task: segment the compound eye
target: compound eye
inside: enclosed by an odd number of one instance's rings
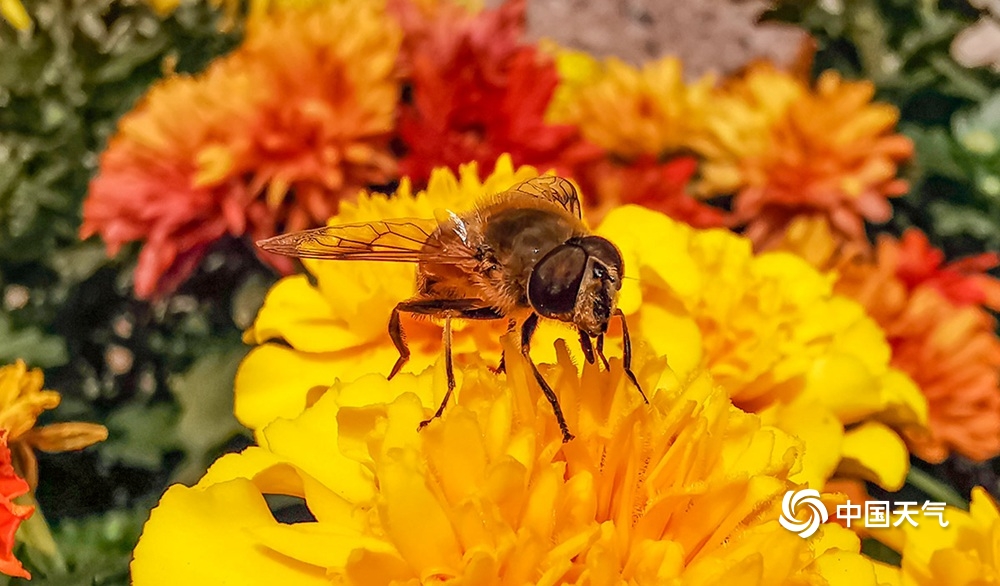
[[[587,262],[587,255],[580,247],[569,245],[561,245],[552,250],[536,264],[529,279],[527,294],[530,305],[542,316],[555,318],[573,312]]]
[[[604,279],[607,275],[605,268],[601,265],[597,263],[594,263],[592,272],[594,278],[599,280]]]

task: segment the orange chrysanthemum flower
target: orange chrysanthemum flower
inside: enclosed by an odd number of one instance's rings
[[[799,214],[824,214],[840,239],[865,242],[864,221],[885,222],[892,214],[887,198],[902,195],[907,189],[906,182],[896,177],[897,166],[912,155],[913,145],[907,137],[892,132],[900,114],[894,106],[871,102],[875,86],[869,81],[846,82],[834,71],[823,72],[811,92],[805,84],[765,64],[749,68],[748,73],[722,90],[707,126],[709,130],[694,147],[706,157],[702,189],[714,193],[735,191],[734,222],[746,226],[746,234],[762,249],[780,237],[787,223]]]
[[[998,264],[997,255],[987,254],[943,265],[943,254],[930,246],[924,234],[912,229],[899,240],[883,235],[872,256],[837,248],[829,228],[823,220],[802,218],[795,221],[786,235],[783,247],[809,253],[802,255],[821,268],[836,269],[839,275],[836,290],[861,302],[885,331],[892,348],[892,364],[912,377],[928,400],[930,433],[910,433],[908,439],[914,452],[926,461],[941,462],[953,450],[980,462],[1000,454],[1000,342],[995,333],[995,320],[983,306],[1000,309],[1000,282],[982,272]]]
[[[524,25],[524,2],[519,0],[474,15],[456,8],[434,11],[433,22],[426,22],[427,15],[413,7],[398,9],[407,36],[403,58],[409,70],[413,99],[402,108],[399,131],[407,152],[400,163],[401,171],[419,185],[424,185],[435,167],[457,168],[468,161],[490,166],[501,154],[509,153],[514,164],[550,168],[563,175],[576,176],[575,170],[600,158],[602,150],[583,140],[577,128],[569,125],[548,124],[543,117],[558,82],[554,61],[533,46],[519,46],[517,42]]]
[[[17,475],[12,464],[10,451],[7,445],[8,431],[0,428],[0,572],[7,575],[30,579],[31,575],[15,557],[12,550],[15,544],[15,535],[21,523],[34,513],[34,507],[14,503],[12,499],[25,494],[29,491],[28,483]]]
[[[245,43],[233,54],[215,62],[205,73],[195,77],[176,76],[157,85],[134,111],[124,117],[105,154],[84,206],[83,238],[99,232],[113,255],[126,241],[144,242],[135,276],[136,293],[143,297],[169,292],[188,275],[210,245],[226,233],[262,238],[283,230],[294,230],[319,225],[335,213],[340,199],[372,184],[384,183],[395,175],[395,163],[388,150],[399,88],[393,73],[401,35],[380,4],[356,1],[274,11],[251,21]],[[288,259],[266,258],[279,269],[291,269]]]

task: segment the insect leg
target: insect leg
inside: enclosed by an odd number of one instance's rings
[[[444,398],[434,415],[419,425],[420,430],[434,419],[441,416],[456,387],[453,365],[451,319],[492,320],[504,318],[495,308],[482,305],[482,301],[475,299],[450,299],[418,298],[401,302],[394,308],[389,321],[389,334],[400,355],[387,379],[390,379],[398,373],[408,360],[410,355],[401,326],[400,313],[405,312],[413,314],[443,317],[445,321],[443,339],[448,387]]]
[[[451,316],[446,316],[443,335],[443,341],[445,356],[445,365],[448,388],[442,401],[434,415],[430,418],[421,422],[417,429],[422,429],[434,419],[440,417],[451,397],[456,385],[453,368],[452,353],[452,341],[451,320]]]
[[[632,351],[631,346],[631,342],[628,330],[626,319],[621,309],[616,309],[615,313],[620,319],[622,324],[623,342],[623,366],[626,374],[639,391],[647,405],[649,402],[646,396],[638,382],[636,377],[631,368],[631,358]]]
[[[417,298],[398,303],[393,310],[390,317],[388,329],[390,337],[400,355],[387,378],[392,379],[401,369],[409,359],[410,353],[406,343],[400,320],[400,313],[405,312],[413,314],[443,317],[450,316],[463,319],[480,320],[492,320],[504,317],[498,313],[496,309],[479,305],[481,301],[474,299],[423,299]]]
[[[399,356],[386,380],[391,380],[401,369],[409,359],[410,353],[406,343],[400,320],[400,311],[409,311],[409,307],[414,303],[405,301],[397,304],[392,311],[389,322],[388,329],[390,338],[399,353]]]
[[[580,337],[581,348],[588,363],[594,364],[595,360],[594,353],[594,349],[589,335],[582,330],[579,330],[579,339]]]
[[[505,373],[505,352],[503,349],[501,352],[501,357],[498,365],[494,372],[496,374]],[[507,334],[509,334],[515,330],[517,323],[513,318],[508,321],[508,327]]]
[[[570,432],[557,398],[553,390],[545,380],[530,357],[530,342],[538,323],[539,316],[533,312],[525,321],[521,330],[521,351],[530,366],[534,376],[546,397],[552,406],[559,425],[563,435],[563,443],[570,442],[574,437]]]
[[[596,353],[600,358],[605,367],[605,370],[610,370],[610,366],[608,361],[603,351],[604,339],[604,334],[600,334],[597,338],[596,345]]]

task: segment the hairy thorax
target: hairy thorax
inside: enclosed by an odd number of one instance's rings
[[[454,299],[471,298],[481,299],[504,315],[510,315],[529,307],[526,292],[531,271],[540,259],[552,249],[573,237],[584,233],[583,225],[575,218],[546,202],[537,201],[534,205],[514,207],[502,200],[476,210],[460,218],[465,229],[443,228],[442,240],[449,246],[470,247],[473,259],[467,264],[423,264],[418,271],[418,291],[421,296],[450,298]]]

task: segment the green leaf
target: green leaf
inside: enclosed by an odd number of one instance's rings
[[[861,553],[876,561],[893,566],[899,567],[902,559],[902,555],[886,545],[872,538],[864,538],[862,541]]]
[[[36,327],[30,327],[18,329],[14,328],[8,314],[0,312],[0,363],[10,363],[20,358],[33,367],[49,368],[64,364],[69,360],[65,344],[61,337],[46,334]]]
[[[108,262],[107,254],[103,245],[95,241],[88,241],[74,246],[61,249],[53,253],[49,259],[49,263],[62,279],[70,283],[78,283],[88,278],[104,264]]]
[[[242,347],[211,350],[196,361],[186,373],[172,377],[168,383],[181,408],[181,416],[177,426],[178,439],[186,454],[185,462],[174,474],[175,482],[194,482],[202,475],[216,455],[223,443],[246,430],[233,416],[233,383],[237,369],[248,349]]]
[[[15,579],[14,583],[30,586],[73,586],[77,585],[128,586],[128,568],[133,550],[141,533],[143,525],[148,518],[150,505],[143,504],[130,509],[108,511],[102,514],[76,519],[64,519],[53,525],[53,535],[66,561],[65,566],[57,572],[35,564],[33,552],[28,547],[20,557],[33,575],[31,582]]]
[[[178,444],[175,428],[178,416],[176,407],[168,404],[158,404],[150,406],[132,403],[112,413],[106,424],[109,430],[109,438],[100,447],[101,458],[110,463],[119,463],[142,468],[153,469],[160,468],[164,454],[177,448]]]
[[[968,170],[958,163],[954,155],[955,145],[951,136],[944,128],[936,127],[927,129],[914,125],[907,125],[900,129],[914,141],[916,164],[921,175],[935,174],[958,179],[968,178]]]
[[[979,240],[994,241],[1000,236],[1000,218],[984,215],[971,207],[956,206],[943,201],[934,201],[929,204],[928,209],[932,218],[936,232],[943,236],[954,236],[964,234],[968,234]]]

